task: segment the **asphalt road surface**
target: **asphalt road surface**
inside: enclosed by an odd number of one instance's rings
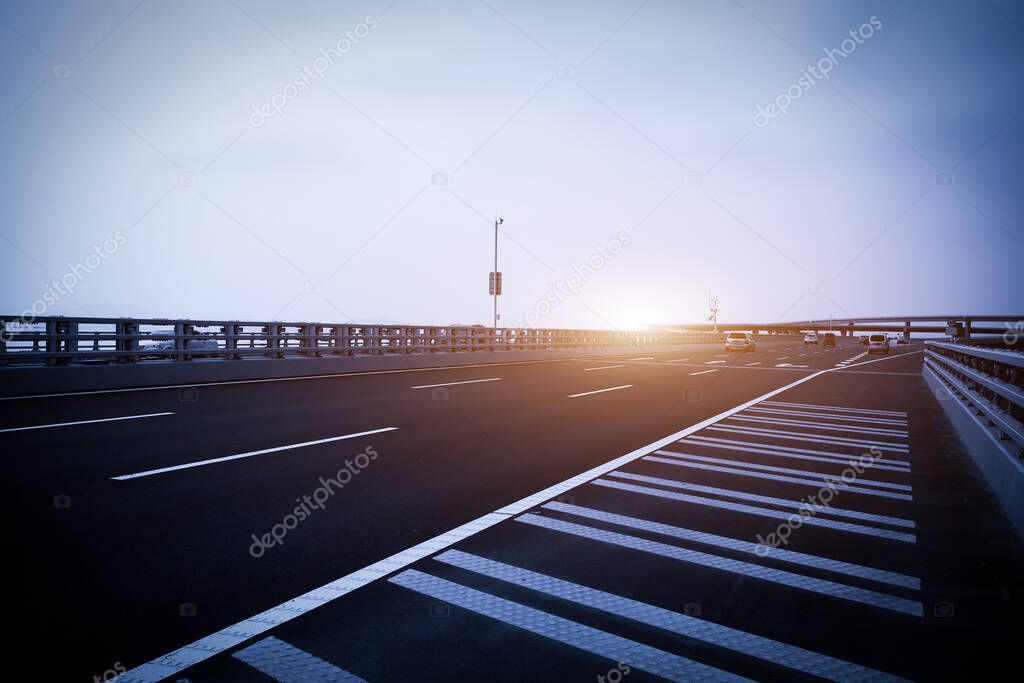
[[[46,642],[59,656],[34,666],[52,680],[88,680],[131,668],[123,680],[257,681],[328,680],[581,680],[808,679],[964,679],[983,662],[1014,662],[1024,595],[1024,551],[920,376],[921,345],[897,346],[889,356],[867,357],[859,342],[841,339],[839,348],[810,347],[794,341],[760,342],[755,353],[727,353],[717,345],[682,352],[637,352],[616,357],[357,374],[329,378],[247,382],[1,401],[0,438],[16,472],[10,491],[17,517],[17,612],[30,642]],[[790,514],[827,488],[830,501],[794,525]],[[873,448],[870,464],[849,481],[849,462]]]

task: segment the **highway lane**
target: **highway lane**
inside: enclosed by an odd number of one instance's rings
[[[564,362],[348,377],[326,380],[201,387],[194,401],[171,390],[6,402],[3,426],[62,421],[174,409],[173,422],[143,420],[4,434],[16,458],[16,504],[39,514],[39,525],[25,530],[24,584],[37,599],[36,626],[84,634],[73,646],[84,655],[66,663],[78,671],[103,671],[113,660],[138,663],[359,567],[789,381],[810,369],[741,370],[739,363],[775,361],[795,344],[762,344],[757,353],[725,357],[729,369],[694,377],[722,352],[704,348],[684,354],[644,354],[654,361],[631,361],[632,353],[613,360],[624,367],[586,373],[587,363]],[[381,457],[260,559],[250,556],[251,535],[267,531],[343,462],[368,446]],[[120,474],[383,427],[399,429],[373,438],[328,444],[122,482],[109,480]],[[859,354],[858,346],[807,354],[813,367],[832,367],[836,358]],[[499,381],[449,386],[446,400],[410,387],[501,376]],[[570,400],[567,395],[619,385],[623,376],[631,389]],[[53,508],[53,495],[71,495],[71,508]],[[181,603],[196,603],[196,616],[179,616]],[[700,400],[687,400],[686,389],[699,389]]]
[[[880,419],[905,423],[904,435],[890,437],[907,447],[907,453],[886,452],[887,459],[910,462],[899,471],[870,468],[857,479],[867,490],[882,491],[884,483],[908,486],[913,499],[900,501],[846,489],[813,519],[826,525],[805,524],[793,532],[786,545],[763,558],[743,557],[743,543],[774,531],[781,520],[763,515],[818,489],[818,484],[763,479],[751,475],[759,465],[784,466],[809,476],[816,471],[839,475],[841,465],[733,450],[722,455],[745,474],[689,470],[643,457],[441,552],[270,631],[274,641],[257,641],[282,660],[287,648],[322,659],[319,666],[350,671],[369,680],[503,680],[570,679],[604,675],[620,661],[630,664],[629,680],[653,680],[651,672],[681,672],[692,666],[711,667],[686,674],[685,679],[734,674],[768,680],[806,680],[826,672],[836,679],[883,680],[892,675],[924,680],[965,680],[977,675],[979,662],[1012,666],[1012,644],[1021,611],[1004,589],[1024,581],[1024,552],[922,381],[905,374],[920,368],[919,354],[875,363],[893,373],[834,372],[724,419],[721,425],[769,411],[818,412],[827,417],[805,418],[804,432],[839,421],[873,430]],[[251,644],[188,670],[191,681],[253,680],[276,672],[269,662],[249,657]],[[709,437],[706,429],[662,449],[710,456],[716,452],[695,443]],[[779,437],[735,436],[767,450],[795,446],[797,442]],[[735,507],[741,496],[774,497],[757,501],[758,515]],[[858,455],[862,446],[811,445],[812,449]],[[857,531],[835,525],[861,513]],[[607,486],[607,481],[643,486],[645,492]],[[820,428],[823,438],[841,438],[845,432]],[[697,486],[719,488],[695,497]],[[686,492],[690,500],[667,497]]]

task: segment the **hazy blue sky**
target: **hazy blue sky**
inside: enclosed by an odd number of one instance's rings
[[[763,321],[846,314],[1013,311],[1024,307],[1024,4],[1008,0],[813,2],[720,1],[538,2],[499,0],[360,2],[229,0],[62,2],[0,2],[0,245],[3,254],[0,311],[14,315],[42,300],[48,313],[334,321],[353,319],[444,324],[490,322],[488,286],[495,212],[505,218],[499,253],[505,289],[500,305],[507,324],[529,315],[539,326],[602,326],[703,320],[709,290],[721,299],[722,319]],[[824,78],[805,72],[865,25],[872,27]],[[793,86],[796,94],[785,115],[754,117]],[[73,283],[73,294],[45,295],[60,277]],[[267,118],[252,113],[276,96],[279,112]],[[325,70],[320,48],[335,50]],[[284,91],[298,77],[308,88]]]

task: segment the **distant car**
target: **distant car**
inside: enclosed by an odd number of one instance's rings
[[[868,338],[868,353],[889,353],[890,346],[888,337],[883,334],[871,334]]]
[[[861,336],[860,337],[860,341],[861,345],[868,345],[869,341],[867,335],[863,335]]]
[[[831,332],[825,332],[822,336],[822,346],[836,346],[836,335]]]
[[[205,338],[201,335],[197,334],[195,336],[191,336],[186,339],[187,353],[192,356],[197,357],[209,357],[217,355],[215,354],[209,354],[195,353],[198,351],[219,349],[216,339],[209,338]],[[149,344],[146,344],[141,347],[142,352],[152,353],[151,357],[170,358],[169,352],[175,351],[175,339],[163,339]],[[160,332],[155,335],[159,340]],[[173,334],[172,331],[166,334]]]
[[[897,338],[897,344],[902,345],[909,344],[909,339],[903,335],[899,335]]]
[[[818,345],[818,338],[816,333],[812,332],[806,334],[804,338],[804,345]]]
[[[730,332],[726,334],[725,347],[726,351],[730,351],[735,350],[752,352],[756,350],[756,343],[752,332]]]

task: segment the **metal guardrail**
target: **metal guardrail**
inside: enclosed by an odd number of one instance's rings
[[[973,411],[999,433],[999,439],[1012,441],[1016,446],[1018,457],[1024,457],[1024,351],[1006,350],[927,340],[925,344],[925,364],[949,386]]]
[[[62,366],[91,363],[135,363],[157,361],[188,361],[198,358],[229,360],[268,358],[539,350],[614,347],[634,347],[724,341],[724,334],[693,332],[491,328],[479,326],[432,326],[278,322],[105,318],[40,317],[27,325],[17,316],[0,316],[0,366],[25,365]]]

